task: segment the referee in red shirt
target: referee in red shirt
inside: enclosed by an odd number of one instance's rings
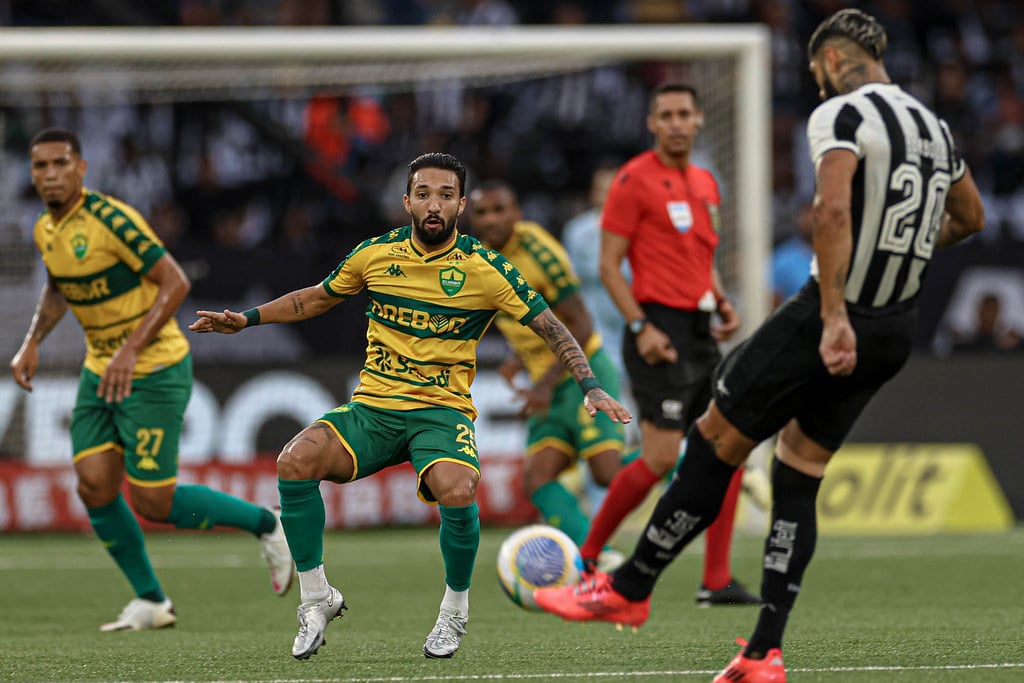
[[[713,255],[719,242],[719,188],[711,172],[690,163],[690,155],[703,118],[693,86],[668,82],[652,91],[647,126],[654,137],[654,147],[625,162],[614,179],[603,209],[600,278],[628,324],[622,351],[640,416],[642,445],[640,457],[622,469],[610,484],[605,502],[595,518],[581,552],[586,562],[595,558],[624,518],[643,501],[652,487],[675,467],[684,434],[710,401],[712,372],[721,358],[717,342],[727,340],[740,327],[740,316],[724,293]],[[731,577],[729,550],[742,472],[737,470],[717,521],[707,531],[703,581],[697,591],[697,605],[758,604],[759,600]],[[632,286],[622,274],[621,262],[628,257],[633,276]],[[721,324],[712,327],[712,313],[718,312]]]

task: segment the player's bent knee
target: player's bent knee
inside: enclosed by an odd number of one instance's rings
[[[130,489],[132,507],[136,513],[144,519],[151,522],[166,522],[173,506],[174,486],[154,488],[134,487]]]
[[[621,453],[617,450],[609,450],[597,454],[591,457],[587,462],[593,482],[599,486],[608,487],[621,467]]]
[[[528,497],[544,485],[556,479],[560,471],[554,472],[540,468],[531,468],[528,466],[523,473],[523,488],[524,494]]]
[[[119,487],[110,482],[81,477],[77,481],[77,493],[80,499],[87,508],[93,508],[105,505],[113,501],[117,496]]]
[[[442,494],[437,496],[438,503],[445,507],[464,507],[472,504],[475,500],[476,486],[464,487],[454,488]]]
[[[475,500],[479,474],[473,469],[467,466],[459,464],[442,462],[434,465],[426,472],[425,479],[427,484],[439,504],[446,507],[462,507],[472,504]]]
[[[327,480],[342,483],[350,481],[354,475],[354,464],[353,457],[337,439],[329,427],[322,422],[318,422],[305,429],[294,437],[282,450],[277,459],[277,471],[280,479],[291,480],[304,480],[308,479]]]
[[[277,470],[279,479],[292,480],[321,479],[327,479],[326,467],[323,462],[323,458],[316,453],[298,452],[285,449],[279,455],[277,461]]]
[[[678,460],[678,448],[671,450],[665,449],[655,450],[651,449],[643,452],[641,456],[644,461],[652,472],[659,477],[667,474],[672,471]]]

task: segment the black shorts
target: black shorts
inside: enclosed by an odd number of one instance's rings
[[[667,335],[680,356],[675,363],[647,364],[638,353],[634,335],[627,332],[624,337],[622,350],[624,362],[630,379],[631,390],[641,419],[649,421],[661,428],[685,431],[706,408],[711,396],[711,380],[714,369],[721,359],[719,348],[710,333],[710,314],[697,311],[684,311],[656,304],[642,304],[647,319]]]
[[[854,372],[848,376],[831,376],[826,370],[818,351],[822,329],[818,283],[812,280],[772,314],[753,335],[731,351],[716,370],[713,392],[716,404],[726,418],[747,437],[759,442],[773,435],[794,417],[808,437],[830,451],[838,450],[871,397],[902,368],[910,354],[916,319],[916,307],[896,308],[886,311],[864,311],[848,306],[850,320],[857,337],[857,362]]]

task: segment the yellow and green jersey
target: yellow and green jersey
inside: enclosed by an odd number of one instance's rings
[[[48,210],[42,213],[34,225],[34,238],[49,274],[66,299],[84,331],[87,350],[84,365],[90,371],[101,375],[112,357],[149,311],[158,294],[159,285],[143,276],[167,251],[145,220],[132,207],[111,197],[84,189],[81,199],[63,219],[55,224]],[[168,320],[149,344],[140,351],[135,369],[135,377],[142,377],[179,362],[188,354],[189,345],[173,317]]]
[[[512,235],[500,251],[520,272],[526,279],[529,285],[541,295],[552,309],[568,296],[579,291],[580,282],[562,245],[539,224],[529,221],[520,221],[515,224]],[[557,360],[545,341],[531,330],[523,327],[504,315],[499,315],[495,323],[516,354],[522,361],[532,381],[537,381]],[[589,358],[601,345],[600,337],[595,331],[582,347]]]
[[[440,253],[423,254],[414,244],[410,225],[360,243],[322,283],[331,296],[349,297],[366,288],[370,301],[368,308],[367,357],[352,401],[390,410],[409,410],[431,406],[448,406],[475,418],[477,413],[469,390],[476,373],[476,347],[495,315],[501,311],[525,326],[548,307],[543,299],[502,255],[487,249],[471,236],[458,235],[452,247]]]

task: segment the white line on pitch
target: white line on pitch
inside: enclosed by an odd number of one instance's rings
[[[499,674],[412,676],[399,676],[328,678],[278,679],[235,681],[217,681],[212,683],[430,683],[436,681],[519,681],[573,679],[602,679],[643,678],[659,676],[700,676],[716,674],[718,670],[668,670],[662,671],[565,672]],[[1024,669],[1024,662],[1007,662],[1003,663],[924,666],[908,666],[808,667],[789,668],[788,673],[826,673],[891,672],[959,671]],[[185,683],[178,681],[164,681],[158,683]]]

